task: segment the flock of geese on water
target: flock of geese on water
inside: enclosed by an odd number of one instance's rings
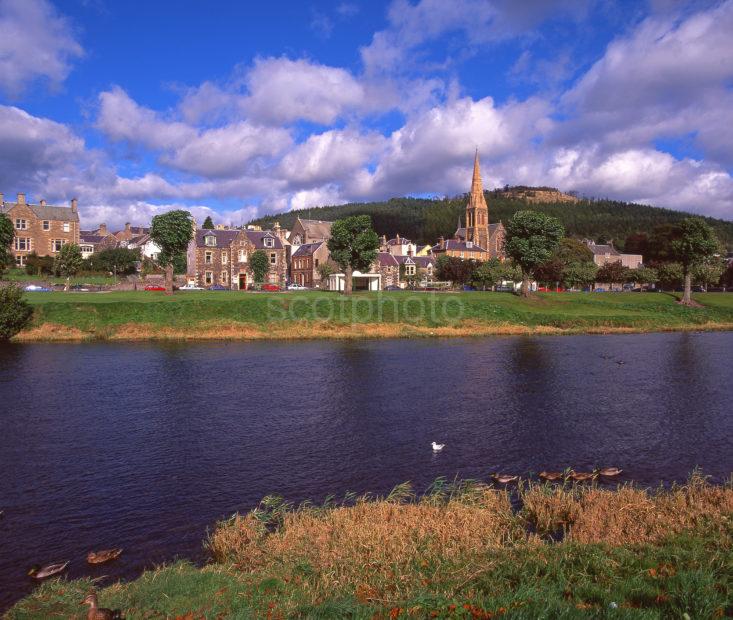
[[[551,471],[543,471],[538,474],[540,479],[551,482],[555,482],[571,480],[577,482],[581,482],[591,480],[599,476],[604,477],[614,477],[620,475],[623,470],[617,467],[602,467],[589,472],[577,472],[572,469],[567,470],[563,472]],[[519,475],[514,475],[494,473],[491,477],[494,481],[503,484],[508,484],[517,482],[521,479]],[[446,444],[440,444],[433,441],[431,445],[434,453],[442,451]]]

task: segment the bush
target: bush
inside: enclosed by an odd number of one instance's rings
[[[23,297],[23,293],[21,288],[15,285],[11,285],[0,289],[0,340],[8,340],[23,329],[28,324],[33,312],[31,307]]]
[[[53,257],[47,256],[39,256],[34,252],[28,255],[26,262],[26,273],[29,275],[41,276],[42,275],[52,275],[54,270],[54,261]]]

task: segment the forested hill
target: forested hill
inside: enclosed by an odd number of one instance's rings
[[[575,202],[530,203],[524,200],[506,196],[501,190],[486,192],[490,222],[506,221],[519,209],[533,209],[556,217],[564,224],[566,235],[596,239],[612,239],[619,249],[623,249],[623,242],[629,235],[640,232],[650,233],[655,226],[674,223],[692,214],[638,204],[607,200],[582,200]],[[393,236],[398,233],[418,243],[435,243],[440,236],[453,237],[460,216],[463,223],[467,195],[443,199],[395,198],[382,202],[356,203],[299,210],[262,217],[250,222],[266,228],[278,221],[283,228],[291,228],[297,217],[330,221],[356,214],[367,214],[371,216],[374,228],[381,235]],[[729,250],[733,250],[733,221],[705,218]]]

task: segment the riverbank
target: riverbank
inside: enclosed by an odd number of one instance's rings
[[[156,292],[32,293],[26,295],[34,308],[32,325],[15,337],[17,341],[151,340],[228,340],[459,337],[495,335],[605,333],[632,333],[661,331],[733,330],[733,294],[699,294],[694,297],[701,306],[692,308],[680,306],[675,295],[658,293],[539,293],[529,300],[507,293],[474,292],[468,293],[423,293],[401,292],[360,293],[349,298],[326,292],[295,292],[268,294],[229,292],[181,292],[169,297]]]
[[[122,609],[126,618],[313,617],[394,618],[398,617],[493,618],[677,617],[710,618],[733,614],[733,577],[728,569],[733,561],[733,486],[711,486],[695,475],[687,485],[651,493],[625,485],[615,490],[594,487],[529,484],[518,491],[519,511],[514,510],[508,492],[476,482],[449,485],[439,480],[419,500],[405,484],[383,499],[347,498],[343,503],[293,508],[277,498],[266,498],[257,510],[220,522],[205,543],[213,561],[202,569],[183,562],[149,572],[132,582],[114,584],[98,591],[101,605]],[[9,620],[44,617],[82,618],[78,603],[94,584],[88,580],[47,582],[6,613]]]

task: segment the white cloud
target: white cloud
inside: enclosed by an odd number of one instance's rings
[[[19,95],[28,83],[39,78],[47,79],[52,86],[56,86],[65,80],[71,70],[71,61],[83,55],[83,49],[77,41],[67,20],[58,14],[50,3],[45,0],[0,0],[0,88],[12,96]]]

